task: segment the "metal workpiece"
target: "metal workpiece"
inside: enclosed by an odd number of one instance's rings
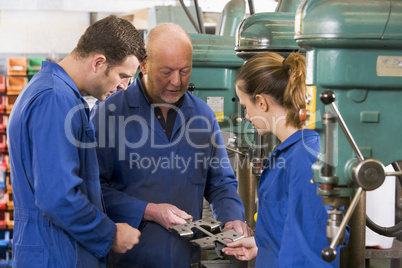
[[[225,241],[225,239],[228,239],[232,241],[236,241],[244,237],[244,236],[237,233],[232,229],[221,233],[214,234],[210,233],[204,229],[202,228],[196,227],[200,230],[204,232],[204,234],[208,234],[209,236],[189,241],[194,245],[198,245],[203,249],[208,249],[216,247],[218,247],[217,243],[219,243],[222,245],[226,246],[228,242]],[[224,247],[220,248],[221,249]]]
[[[233,241],[239,240],[245,236],[237,233],[232,229],[221,233],[214,234],[204,228],[210,229],[211,231],[215,230],[223,224],[219,221],[216,221],[213,217],[209,217],[198,220],[192,222],[188,221],[188,223],[174,226],[169,228],[170,231],[175,231],[181,236],[188,237],[194,235],[193,229],[197,229],[204,233],[205,237],[189,241],[194,245],[198,245],[203,249],[210,249],[215,248],[218,256],[221,257],[223,256],[221,249],[227,245],[226,239]]]
[[[209,217],[207,218],[206,218],[194,221],[193,222],[189,221],[185,224],[177,225],[169,228],[170,231],[175,231],[181,236],[193,236],[193,233],[194,234],[192,229],[195,228],[202,230],[204,232],[205,228],[201,228],[204,227],[202,226],[210,228],[211,231],[215,230],[219,227],[220,227],[222,223],[220,221],[216,221],[213,217]],[[208,235],[212,236],[211,232],[207,232]]]

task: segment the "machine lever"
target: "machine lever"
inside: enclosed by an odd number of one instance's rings
[[[392,172],[385,172],[385,176],[398,176],[396,177],[401,176],[402,176],[402,171],[396,171]]]
[[[323,249],[321,254],[323,259],[328,262],[334,261],[336,257],[336,246],[339,245],[341,237],[343,237],[344,232],[347,224],[351,217],[360,199],[363,189],[362,187],[358,187],[349,207],[345,214],[344,218],[342,220],[337,233],[336,234],[329,247]],[[335,94],[329,90],[325,90],[320,94],[320,98],[323,104],[328,105],[331,109],[344,134],[352,148],[359,162],[363,162],[365,160],[354,140],[337,107],[334,103],[335,99]]]
[[[232,152],[239,154],[243,156],[248,157],[248,153],[244,153],[240,151],[226,146],[226,149]]]
[[[331,243],[329,247],[323,249],[321,254],[323,259],[328,262],[333,262],[336,258],[336,251],[335,249],[338,244],[340,239],[343,235],[342,235],[346,227],[347,223],[350,219],[360,199],[363,190],[362,187],[359,187],[356,192],[346,213],[341,223],[338,231]]]
[[[334,103],[335,99],[335,95],[332,91],[328,90],[325,90],[320,94],[320,98],[323,103],[330,106],[331,109],[335,115],[336,118],[344,134],[352,148],[359,161],[360,162],[364,160],[364,158],[356,144],[339,111]]]

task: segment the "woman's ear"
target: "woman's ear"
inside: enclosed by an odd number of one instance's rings
[[[255,97],[256,101],[255,102],[257,107],[261,109],[263,112],[267,112],[269,109],[269,104],[267,100],[263,95],[259,94],[258,93]]]

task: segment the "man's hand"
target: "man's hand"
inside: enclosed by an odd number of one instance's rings
[[[239,220],[237,220],[233,221],[227,222],[222,230],[222,232],[227,231],[233,229],[236,233],[246,236],[244,237],[253,236],[254,234],[253,232],[247,224]]]
[[[160,204],[148,203],[148,204],[145,210],[144,216],[144,220],[149,221],[153,221],[159,224],[165,228],[168,229],[168,228],[176,225],[183,224],[187,223],[187,221],[192,221],[193,217],[184,211],[179,209],[173,205],[164,203]]]
[[[221,249],[223,250],[221,251],[227,255],[231,255],[235,256],[235,258],[239,260],[246,261],[254,259],[257,255],[258,251],[258,247],[256,245],[254,237],[245,237],[247,238],[243,238],[231,243],[228,243],[226,248]]]
[[[115,240],[111,248],[114,252],[119,253],[124,253],[132,249],[135,245],[139,243],[139,239],[141,234],[140,231],[132,227],[126,223],[116,223],[117,230],[116,233]]]

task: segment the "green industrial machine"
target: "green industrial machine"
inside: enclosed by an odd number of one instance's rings
[[[320,160],[313,166],[314,178],[312,182],[317,184],[317,194],[321,195],[324,205],[330,206],[327,233],[329,247],[323,250],[323,258],[329,261],[335,260],[335,247],[343,242],[344,229],[348,223],[352,230],[348,247],[341,252],[341,267],[364,267],[365,257],[365,191],[376,189],[389,175],[400,176],[398,161],[402,160],[402,155],[398,131],[402,120],[399,116],[399,103],[402,97],[402,6],[400,1],[368,1],[324,0],[279,1],[276,12],[254,14],[240,23],[236,37],[235,49],[237,57],[246,60],[259,52],[274,51],[286,57],[292,50],[307,54],[307,108],[309,116],[305,126],[320,132],[322,142]],[[223,97],[225,105],[216,105],[218,98],[210,107],[215,107],[218,118],[224,118],[221,124],[222,130],[235,133],[234,148],[239,151],[238,158],[240,162],[249,161],[250,165],[237,170],[239,190],[248,212],[247,221],[251,220],[250,211],[256,211],[254,190],[258,179],[258,169],[277,142],[273,136],[265,140],[254,134],[253,128],[242,120],[242,114],[233,90],[236,70],[241,64],[230,51],[230,41],[220,37],[200,40],[193,36],[195,46],[194,77],[192,81],[200,91],[196,94],[211,104],[209,97]],[[380,234],[395,237],[402,229],[399,224]],[[397,172],[384,172],[387,164],[393,164]],[[379,231],[374,224],[370,224],[375,231]],[[216,56],[211,62],[211,54]]]
[[[345,226],[348,222],[352,230],[350,245],[354,249],[349,258],[352,262],[344,267],[364,267],[365,192],[378,188],[388,176],[398,176],[402,175],[397,164],[402,158],[402,141],[400,135],[402,124],[400,105],[402,98],[402,1],[306,0],[298,7],[295,26],[295,39],[298,45],[306,50],[307,68],[306,82],[311,90],[311,102],[315,104],[309,107],[310,120],[309,124],[320,133],[322,144],[320,160],[313,165],[314,181],[317,185],[317,194],[322,196],[323,204],[331,206],[327,228],[327,236],[331,245],[323,251],[323,258],[331,262],[335,257],[335,247],[342,243]],[[401,232],[401,224],[389,229],[382,235],[393,236]],[[393,164],[397,172],[385,172],[385,166]],[[348,210],[343,210],[344,205]]]
[[[246,60],[256,54],[267,51],[273,51],[285,57],[289,55],[292,52],[301,50],[294,39],[294,21],[297,8],[301,1],[302,0],[291,0],[289,1],[283,0],[278,2],[278,5],[275,12],[267,12],[255,14],[243,20],[239,26],[236,38],[236,55],[244,60]]]
[[[234,166],[239,183],[239,192],[246,209],[246,221],[251,227],[255,227],[254,214],[257,210],[256,191],[258,180],[264,161],[279,142],[273,135],[262,138],[255,131],[250,123],[243,120],[244,115],[235,93],[234,86],[236,73],[246,60],[258,53],[269,51],[277,52],[285,57],[294,50],[306,55],[307,63],[307,115],[306,126],[319,132],[321,137],[321,154],[318,162],[313,165],[314,176],[312,183],[317,184],[317,194],[322,196],[323,204],[330,207],[327,231],[329,247],[323,250],[323,258],[330,262],[336,257],[335,248],[343,242],[344,229],[348,223],[352,230],[348,247],[341,252],[341,267],[364,267],[365,255],[365,192],[379,187],[388,175],[402,176],[398,163],[402,158],[402,149],[399,131],[402,125],[399,104],[402,100],[402,1],[324,0],[279,0],[276,11],[253,14],[239,22],[245,15],[244,0],[231,0],[223,13],[231,18],[223,18],[217,35],[204,34],[200,25],[198,33],[190,34],[194,46],[193,67],[189,91],[207,102],[216,114],[222,131],[229,134],[228,151],[237,153]],[[368,220],[369,227],[384,235],[395,236],[401,232],[401,223],[385,231]],[[396,172],[386,172],[384,167],[392,163]],[[237,27],[236,37],[233,31]]]
[[[227,148],[229,152],[235,152],[234,161],[234,166],[239,184],[239,194],[245,206],[246,214],[246,221],[252,229],[255,225],[254,217],[257,210],[257,198],[256,194],[259,176],[267,158],[272,150],[279,144],[279,140],[273,135],[262,137],[258,135],[250,122],[244,121],[243,109],[239,104],[235,91],[235,78],[237,71],[247,59],[256,54],[266,51],[275,51],[286,57],[290,52],[301,50],[294,39],[294,20],[298,4],[302,1],[279,1],[277,10],[273,12],[254,14],[244,19],[245,13],[245,2],[241,0],[231,0],[226,6],[223,14],[230,15],[230,19],[226,18],[221,19],[229,25],[220,24],[222,28],[217,30],[218,35],[190,34],[194,47],[192,76],[190,82],[195,86],[188,88],[192,93],[207,102],[217,116],[222,132],[230,134],[229,141]],[[238,20],[239,16],[243,20]]]

